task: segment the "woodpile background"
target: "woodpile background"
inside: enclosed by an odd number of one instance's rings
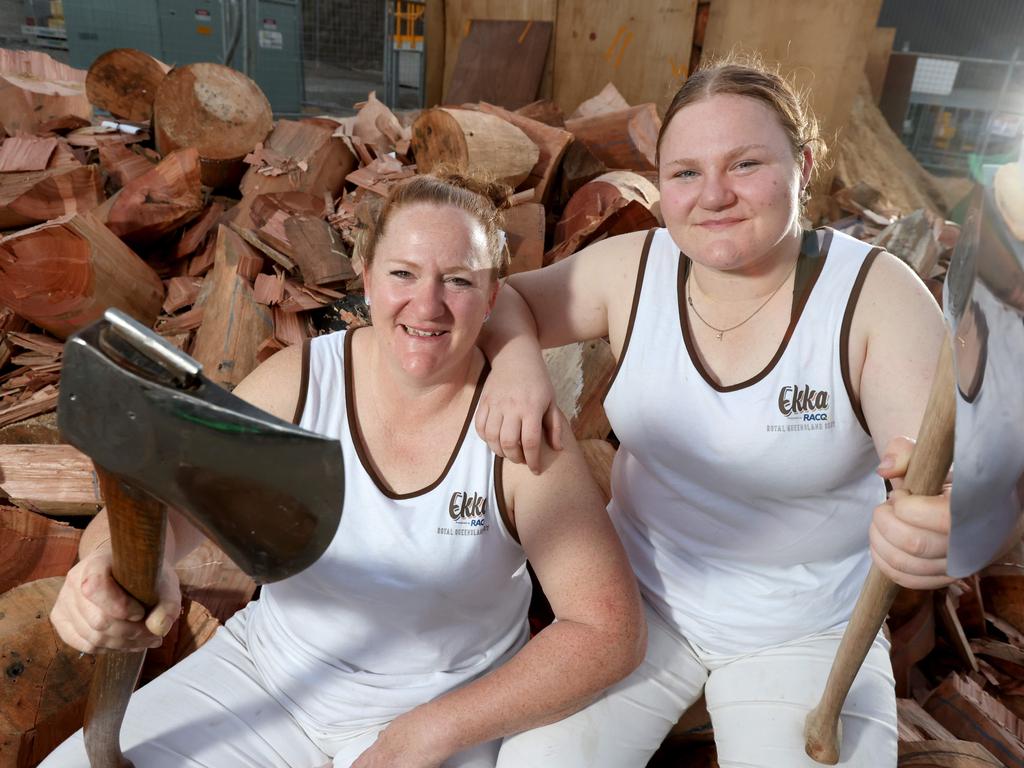
[[[320,116],[274,122],[257,86],[237,72],[211,64],[172,69],[141,53],[121,50],[99,58],[89,73],[71,70],[41,54],[0,51],[0,419],[0,709],[0,768],[32,766],[79,725],[92,662],[61,646],[45,618],[62,578],[75,561],[79,531],[102,504],[90,460],[60,441],[54,419],[64,338],[113,306],[123,309],[199,360],[209,376],[229,389],[274,352],[318,334],[369,322],[361,290],[361,239],[372,204],[417,173],[442,164],[505,180],[517,188],[505,220],[512,272],[540,268],[610,235],[650,228],[660,223],[654,144],[661,121],[655,103],[629,103],[611,84],[588,95],[568,116],[551,100],[512,106],[476,102],[396,115],[370,93],[354,117]],[[900,703],[900,766],[1024,766],[1024,560],[1017,551],[1004,562],[938,593],[906,593],[890,624]],[[862,92],[837,152],[835,180],[807,209],[811,219],[884,246],[909,263],[941,298],[941,281],[959,230],[945,220],[953,196],[918,167]],[[155,675],[194,649],[253,595],[254,586],[222,553],[207,545],[179,568],[186,599],[181,619],[160,651],[150,654],[146,675]],[[547,357],[560,401],[606,493],[613,449],[601,403],[614,363],[606,340],[553,349]],[[715,766],[706,714],[697,706],[684,718],[652,766]],[[89,101],[113,116],[97,118]]]

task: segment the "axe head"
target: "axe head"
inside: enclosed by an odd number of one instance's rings
[[[954,480],[951,501],[952,524],[947,565],[948,575],[963,578],[985,567],[1006,544],[1021,511],[1020,493],[1024,476],[1024,243],[1013,235],[997,205],[991,184],[976,189],[944,285],[944,312],[951,331],[957,384],[954,459]]]
[[[96,465],[184,514],[258,583],[272,582],[294,574],[315,562],[331,543],[341,516],[344,480],[340,443],[286,423],[230,394],[203,376],[198,363],[120,311],[109,309],[102,319],[69,337],[65,347],[57,422],[64,439],[92,458]]]

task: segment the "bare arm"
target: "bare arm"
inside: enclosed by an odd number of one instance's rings
[[[68,574],[51,614],[51,619],[57,632],[66,643],[82,651],[93,652],[104,649],[134,650],[158,646],[180,612],[181,596],[174,565],[203,541],[203,535],[192,526],[184,516],[174,510],[168,510],[166,535],[162,568],[157,587],[159,602],[149,613],[116,583],[111,575],[112,557],[109,526],[106,511],[102,510],[88,525],[80,540],[79,561]],[[301,368],[301,349],[291,346],[274,356],[242,381],[234,391],[236,395],[280,418],[290,420],[298,402]]]
[[[580,341],[609,336],[616,355],[621,348],[645,233],[640,232],[610,238],[593,245],[552,266],[512,276],[499,293],[497,304],[480,337],[479,344],[494,368],[486,383],[476,418],[476,428],[495,453],[538,470],[540,465],[540,448],[546,429],[550,446],[560,448],[559,420],[555,416],[554,394],[539,350]]]
[[[646,633],[640,599],[632,571],[578,446],[570,437],[564,451],[543,450],[544,471],[536,477],[524,467],[505,463],[505,487],[520,538],[555,613],[557,620],[532,639],[507,663],[477,681],[442,696],[395,720],[353,768],[436,765],[451,755],[473,745],[552,722],[580,709],[608,686],[628,675],[642,660],[646,646]],[[425,759],[404,761],[396,757],[401,754],[422,754]]]

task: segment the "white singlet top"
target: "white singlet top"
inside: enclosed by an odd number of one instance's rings
[[[527,611],[531,590],[524,551],[506,528],[499,476],[495,476],[495,457],[471,425],[485,374],[481,375],[458,442],[440,478],[423,490],[399,495],[389,491],[370,464],[354,417],[351,331],[313,338],[304,365],[304,403],[298,404],[302,428],[339,439],[343,449],[345,486],[343,512],[338,530],[326,553],[312,566],[294,577],[265,586],[248,625],[247,637],[254,660],[272,691],[305,727],[329,731],[341,726],[377,725],[493,669],[515,653],[528,639]]]
[[[740,654],[819,632],[846,623],[870,565],[867,534],[873,508],[885,498],[884,483],[874,472],[879,460],[858,405],[852,401],[848,365],[849,327],[860,289],[877,249],[832,230],[806,233],[797,269],[791,323],[775,356],[763,371],[745,382],[725,387],[715,384],[698,359],[684,309],[684,284],[689,263],[665,229],[649,234],[640,264],[631,315],[618,367],[604,405],[621,446],[613,462],[610,512],[647,599],[664,618],[701,649],[722,654]]]

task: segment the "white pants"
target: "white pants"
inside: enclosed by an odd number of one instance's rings
[[[132,696],[121,732],[121,746],[136,768],[318,768],[332,765],[336,768],[346,768],[372,744],[386,724],[355,730],[336,729],[328,733],[307,733],[264,687],[240,637],[228,625],[198,650]],[[40,764],[41,768],[89,768],[81,730],[57,748]],[[445,768],[494,768],[500,741],[492,741],[455,755],[443,764]]]
[[[714,731],[720,768],[821,768],[804,753],[803,731],[806,714],[818,701],[843,632],[833,631],[740,656],[720,656],[697,649],[648,607],[649,647],[644,662],[630,677],[610,689],[587,708],[559,722],[505,739],[496,768],[642,768],[680,717],[704,692]],[[840,765],[862,768],[894,768],[898,764],[895,693],[887,642],[879,635],[870,650],[843,708]]]

